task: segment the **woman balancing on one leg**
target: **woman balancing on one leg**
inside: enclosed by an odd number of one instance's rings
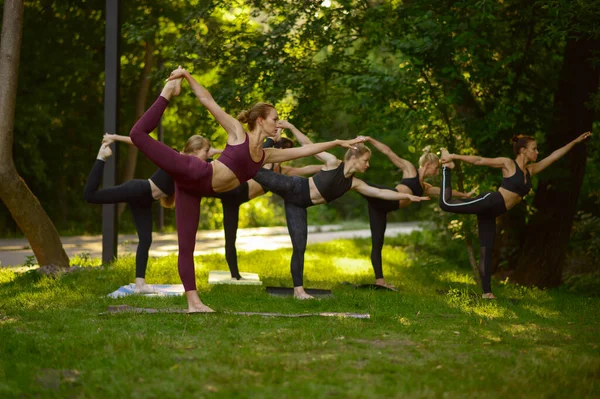
[[[440,189],[425,182],[424,178],[438,175],[439,168],[439,158],[435,154],[430,152],[430,145],[423,149],[423,154],[419,159],[419,165],[418,169],[410,162],[400,157],[392,151],[390,147],[370,137],[366,137],[366,142],[370,143],[377,149],[389,158],[392,163],[402,171],[402,181],[394,188],[366,182],[370,185],[382,189],[420,196],[424,194],[428,196],[435,196],[440,194]],[[372,241],[371,259],[377,284],[390,288],[395,288],[391,285],[386,284],[383,274],[382,265],[382,251],[387,223],[387,213],[407,207],[413,202],[405,199],[399,200],[389,200],[367,196],[363,196],[368,201],[368,209]],[[476,189],[468,193],[453,191],[453,196],[461,198],[470,198],[474,193]]]
[[[176,218],[179,250],[178,263],[178,271],[186,292],[189,312],[212,312],[213,310],[203,304],[197,294],[193,257],[196,233],[198,227],[201,197],[206,196],[213,196],[217,193],[231,190],[253,177],[264,163],[281,162],[315,154],[339,145],[349,147],[363,140],[357,139],[347,141],[337,140],[308,147],[281,150],[268,148],[263,150],[261,146],[265,138],[275,134],[278,120],[277,113],[272,105],[264,103],[255,104],[249,111],[244,111],[237,119],[227,114],[214,100],[210,93],[193,79],[187,71],[178,67],[171,75],[160,96],[133,127],[129,135],[135,145],[158,166],[166,171],[175,180],[176,206]],[[148,135],[156,128],[171,97],[179,94],[180,90],[181,78],[186,78],[199,101],[206,107],[228,134],[227,145],[218,159],[209,163],[192,156],[177,153],[167,146]],[[249,133],[245,132],[242,123],[248,123]]]
[[[241,280],[242,278],[239,271],[237,257],[236,242],[239,218],[239,209],[242,204],[262,195],[269,191],[252,179],[241,184],[233,190],[223,193],[218,193],[217,197],[221,199],[223,211],[223,223],[225,238],[225,251],[226,259],[231,273],[232,279]],[[270,170],[290,176],[294,176],[311,175],[316,173],[321,169],[323,165],[309,165],[302,167],[294,167],[282,166],[279,164],[271,164],[264,167]],[[263,148],[267,148],[271,146],[275,148],[292,148],[294,145],[293,141],[285,138],[281,138],[275,141],[267,139]]]
[[[125,202],[129,205],[137,232],[139,242],[136,253],[136,275],[134,293],[150,293],[154,290],[145,283],[145,276],[148,260],[148,255],[152,240],[152,204],[159,199],[162,206],[173,207],[175,187],[173,180],[164,170],[158,169],[148,180],[136,179],[130,180],[120,185],[99,190],[100,183],[102,179],[105,160],[113,154],[109,146],[114,140],[132,144],[130,137],[111,134],[105,134],[102,145],[90,174],[84,190],[84,197],[88,203],[107,204]],[[189,138],[182,153],[191,155],[204,160],[218,152],[210,147],[210,143],[204,137],[196,135]]]
[[[292,241],[293,251],[291,262],[291,272],[294,285],[294,297],[301,299],[308,299],[313,297],[306,293],[303,287],[303,279],[304,257],[307,241],[307,208],[311,206],[331,202],[350,190],[354,190],[364,195],[397,201],[404,199],[415,201],[426,200],[430,198],[376,188],[369,185],[353,176],[357,172],[364,172],[368,167],[371,154],[369,149],[362,144],[357,144],[356,148],[352,148],[347,151],[343,162],[338,160],[334,155],[324,152],[315,156],[325,164],[322,170],[310,178],[284,176],[263,169],[253,178],[258,182],[283,198],[285,207],[288,229]],[[299,142],[303,145],[311,145],[309,139],[291,124],[285,121],[281,121],[280,126],[290,129]]]
[[[484,298],[495,298],[491,291],[491,259],[496,230],[495,221],[496,217],[506,212],[518,204],[531,188],[531,177],[539,173],[563,156],[577,144],[591,136],[591,132],[586,132],[566,145],[556,150],[549,156],[536,163],[538,155],[537,145],[534,138],[521,135],[513,137],[513,149],[516,156],[514,160],[502,157],[496,158],[450,154],[446,149],[442,149],[441,160],[443,167],[443,177],[441,185],[440,208],[447,212],[477,215],[480,246],[480,259],[479,268]],[[455,159],[476,165],[481,165],[502,169],[503,178],[501,186],[497,192],[482,194],[472,199],[464,200],[452,199],[451,178],[451,170],[454,166]]]

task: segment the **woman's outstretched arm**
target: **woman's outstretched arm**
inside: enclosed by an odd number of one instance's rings
[[[543,159],[539,162],[533,164],[528,167],[531,175],[539,173],[552,164],[568,153],[575,145],[583,141],[589,137],[591,137],[591,132],[586,132],[581,135],[569,143],[553,152],[547,157]]]
[[[319,172],[323,167],[323,165],[308,165],[301,167],[297,167],[281,166],[281,173],[288,176],[298,176],[313,175]]]
[[[290,130],[294,136],[302,146],[313,144],[311,140],[292,124],[285,120],[281,120],[278,122],[278,126]],[[321,153],[315,154],[315,157],[329,167],[336,167],[339,161],[335,155],[325,152]]]
[[[130,145],[134,145],[130,137],[129,136],[125,136],[114,134],[105,133],[103,137],[103,142],[112,142],[117,141],[126,143]]]
[[[215,118],[220,125],[225,129],[228,134],[228,139],[232,139],[231,144],[236,144],[245,141],[245,132],[241,123],[235,118],[223,110],[215,101],[212,95],[202,86],[196,81],[188,71],[180,67],[173,71],[167,80],[172,80],[181,78],[185,78],[194,93],[202,105],[204,105]]]
[[[457,160],[480,166],[485,166],[509,170],[512,163],[511,159],[505,157],[491,158],[487,158],[479,156],[460,155],[456,154],[447,153],[443,147],[442,149],[442,153],[439,161],[443,164]]]
[[[424,183],[424,193],[430,196],[440,196],[441,190],[439,187],[435,187],[430,185],[431,184]],[[461,191],[452,190],[452,197],[461,198],[471,198],[476,192],[479,187],[479,185],[472,190],[467,193],[459,192]]]
[[[379,198],[389,200],[401,200],[406,199],[415,202],[419,202],[425,200],[429,200],[430,198],[426,196],[421,197],[409,194],[403,193],[398,192],[394,190],[385,190],[374,187],[367,184],[363,181],[355,177],[354,177],[351,189],[356,191],[363,195],[370,197]]]
[[[264,149],[265,155],[264,163],[282,162],[314,155],[328,150],[334,147],[339,146],[347,148],[351,148],[356,144],[364,142],[364,138],[357,138],[350,140],[337,140],[321,143],[308,144],[299,148],[279,149],[268,148]]]
[[[402,158],[392,151],[390,147],[383,143],[374,139],[373,137],[366,136],[366,142],[372,144],[375,148],[388,157],[395,166],[403,171],[410,168],[414,168],[412,163]]]

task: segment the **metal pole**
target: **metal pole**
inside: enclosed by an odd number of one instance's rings
[[[106,0],[105,45],[105,85],[104,108],[104,133],[118,134],[119,93],[120,73],[120,49],[119,45],[120,33],[120,20],[119,16],[120,6],[120,0]],[[102,257],[103,263],[108,263],[114,260],[117,256],[118,243],[117,236],[117,204],[103,204],[102,221],[102,242],[103,246]],[[103,183],[104,187],[110,187],[116,184],[118,153],[116,143],[112,144],[113,156],[107,160],[104,170]]]

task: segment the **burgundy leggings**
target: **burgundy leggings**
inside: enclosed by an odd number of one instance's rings
[[[166,145],[148,136],[157,126],[169,101],[160,95],[155,102],[134,125],[130,132],[130,137],[136,147],[158,166],[167,172],[175,180],[176,206],[176,218],[179,250],[178,263],[178,269],[185,291],[191,291],[196,290],[196,286],[193,253],[195,248],[196,236],[199,221],[201,197],[216,194],[212,188],[212,165],[194,156],[179,153]]]

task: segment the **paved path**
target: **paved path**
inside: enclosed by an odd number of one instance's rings
[[[236,244],[238,251],[247,251],[259,249],[272,250],[291,247],[291,241],[286,227],[267,227],[263,228],[239,229]],[[25,264],[28,256],[34,256],[26,239],[1,239],[0,244],[0,266],[12,266]],[[340,225],[330,225],[326,226],[309,226],[308,244],[348,238],[361,237],[371,237],[369,228],[354,230],[340,230]],[[69,257],[85,252],[94,258],[101,258],[102,250],[101,235],[94,236],[74,236],[61,238],[64,247]],[[214,252],[224,253],[224,239],[222,230],[205,230],[197,232],[195,255],[204,254]],[[150,256],[162,256],[177,253],[177,238],[176,233],[154,233]],[[407,234],[416,230],[421,230],[419,223],[391,223],[387,225],[386,236],[395,236],[399,234]],[[137,246],[137,235],[119,235],[119,255],[130,253],[135,253]]]

